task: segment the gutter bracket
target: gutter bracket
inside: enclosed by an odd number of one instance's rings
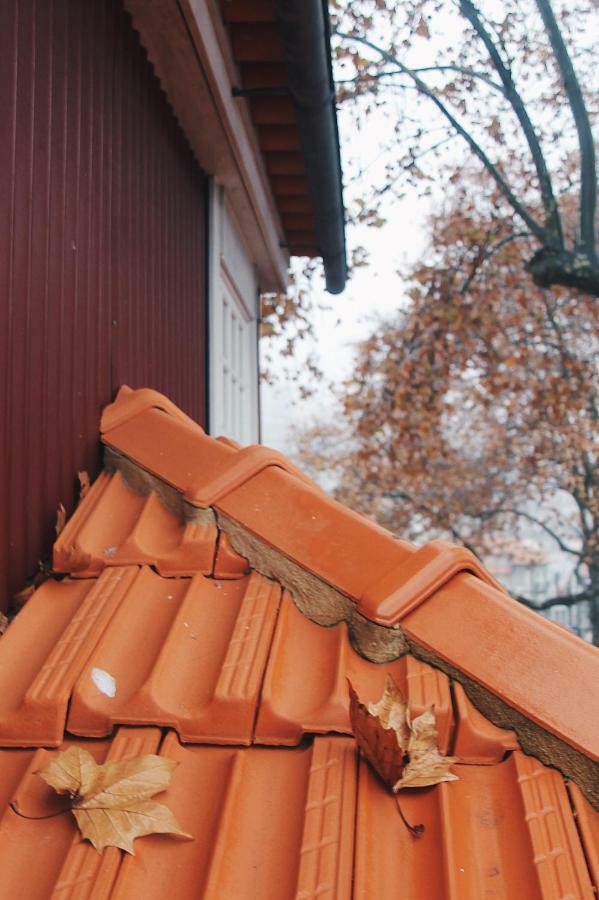
[[[290,91],[288,86],[276,86],[262,87],[242,88],[234,85],[231,90],[232,97],[246,97],[271,96],[282,96],[289,95]]]

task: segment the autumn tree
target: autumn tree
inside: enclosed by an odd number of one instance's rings
[[[565,288],[539,289],[522,278],[522,267],[534,240],[510,241],[512,218],[504,213],[501,192],[489,186],[485,205],[478,200],[471,178],[465,175],[432,218],[428,259],[410,273],[409,301],[393,320],[385,321],[358,347],[355,371],[344,387],[338,413],[299,436],[299,454],[305,466],[332,472],[336,496],[400,534],[420,540],[445,535],[484,556],[489,535],[495,532],[521,533],[523,523],[542,529],[573,562],[578,587],[566,596],[548,597],[541,607],[590,603],[595,643],[599,643],[599,472],[597,467],[599,394],[597,355],[599,348],[599,311],[595,299]]]
[[[498,191],[514,216],[510,239],[524,240],[530,254],[521,260],[537,286],[567,285],[599,297],[599,262],[596,237],[597,176],[591,123],[597,103],[593,36],[599,23],[588,2],[537,0],[478,0],[406,0],[400,4],[390,0],[333,0],[340,78],[339,100],[354,106],[357,123],[364,122],[379,107],[392,119],[390,135],[385,139],[386,165],[383,177],[357,211],[364,221],[378,217],[381,200],[417,186],[429,190],[450,179],[459,179],[465,150],[487,175],[488,190]],[[576,216],[565,218],[563,200],[576,201]]]

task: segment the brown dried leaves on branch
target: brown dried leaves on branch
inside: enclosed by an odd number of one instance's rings
[[[89,491],[91,486],[89,474],[86,470],[82,470],[78,472],[79,490],[79,503],[85,498]]]
[[[454,757],[443,756],[438,750],[435,717],[432,708],[412,720],[407,704],[392,677],[388,674],[383,695],[377,703],[362,704],[349,681],[350,718],[356,742],[365,757],[381,778],[395,793],[405,788],[416,788],[434,785],[444,781],[457,780],[457,776],[449,770],[456,761]]]
[[[182,830],[171,811],[165,805],[149,800],[152,796],[168,787],[176,762],[156,755],[147,755],[127,760],[98,765],[86,750],[71,746],[67,751],[61,753],[37,774],[59,793],[69,797],[72,811],[82,835],[101,853],[106,846],[116,846],[134,855],[133,842],[136,837],[157,833],[166,833],[185,838],[192,838]]]
[[[58,507],[56,515],[55,530],[56,537],[59,537],[65,526],[67,516],[66,509],[61,502]]]

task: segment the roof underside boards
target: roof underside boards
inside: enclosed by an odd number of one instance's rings
[[[334,85],[332,71],[327,3],[319,0],[220,0],[220,9],[229,31],[233,56],[239,70],[240,84],[235,87],[248,97],[250,111],[290,252],[299,256],[323,256],[327,289],[335,294],[343,290],[347,275],[341,169]]]
[[[166,0],[149,4],[141,0],[123,0],[178,119],[202,168],[224,186],[229,202],[258,268],[262,291],[285,290],[285,272],[289,254],[323,258],[327,289],[336,294],[343,290],[347,275],[340,155],[330,53],[326,4],[319,0],[280,4],[271,0]],[[285,16],[296,15],[301,26],[285,32]],[[312,96],[314,83],[319,90]]]
[[[300,613],[289,590],[255,571],[231,548],[214,518],[202,523],[208,536],[181,554],[182,536],[196,507],[179,505],[154,482],[155,492],[140,482],[134,492],[117,472],[107,471],[93,484],[55,544],[55,555],[65,574],[51,577],[35,592],[0,641],[0,898],[157,898],[290,898],[440,900],[592,898],[599,883],[599,816],[576,785],[521,751],[515,732],[496,727],[472,705],[463,687],[444,673],[409,655],[380,665],[366,660],[351,646],[346,622],[324,629]],[[155,752],[178,762],[169,790],[155,798],[170,807],[191,842],[158,834],[135,841],[135,857],[109,847],[102,856],[80,837],[71,814],[35,821],[20,818],[8,805],[14,800],[25,815],[44,816],[56,811],[56,796],[36,774],[58,750],[83,745],[100,763]],[[407,697],[411,717],[434,707],[441,751],[458,757],[457,781],[400,793],[401,810],[410,823],[425,825],[423,834],[415,839],[401,821],[395,798],[357,753],[349,724],[347,679],[364,702],[379,698],[389,673]],[[203,441],[203,433],[161,397],[162,441],[160,452],[169,457],[169,423],[176,422],[191,437]],[[212,456],[236,460],[237,447],[211,440]],[[185,574],[164,574],[163,568],[184,559]],[[115,429],[125,425],[118,406],[108,412]],[[169,465],[181,456],[175,439]],[[144,433],[144,411],[134,416]],[[190,461],[200,452],[192,438]],[[206,564],[206,540],[212,555]]]
[[[289,78],[280,32],[277,22],[274,0],[260,0],[249,3],[244,0],[220,0],[220,7],[230,35],[233,57],[238,67],[242,83],[238,87],[248,90],[273,90],[272,94],[257,95],[248,97],[251,114],[289,247],[290,253],[300,256],[318,256],[319,252],[315,229],[314,212],[308,184],[305,160],[302,152],[292,100],[286,89]]]

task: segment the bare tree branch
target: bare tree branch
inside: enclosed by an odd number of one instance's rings
[[[591,588],[573,595],[570,594],[553,597],[539,603],[537,603],[525,597],[518,595],[514,595],[514,599],[531,609],[537,611],[543,611],[559,605],[561,606],[570,607],[577,605],[582,602],[591,601],[597,596],[597,591]]]
[[[506,98],[510,104],[519,122],[530,150],[539,181],[543,205],[546,216],[546,228],[560,249],[564,246],[563,232],[557,203],[555,198],[551,179],[538,138],[523,101],[515,85],[510,71],[504,63],[490,35],[484,26],[471,0],[460,0],[460,10],[471,24],[484,45],[501,80]]]
[[[484,73],[478,72],[470,68],[456,65],[439,65],[435,66],[419,67],[412,70],[417,74],[431,72],[435,72],[454,71],[472,78],[483,82],[493,89],[505,96],[505,92],[503,86],[495,81]],[[370,73],[361,74],[352,78],[342,79],[336,80],[335,84],[348,84],[357,83],[370,80],[379,80],[386,77],[392,77],[406,73],[399,69]]]
[[[490,510],[480,514],[488,518],[497,515],[508,514],[523,518],[535,524],[547,533],[557,544],[563,552],[574,555],[578,557],[581,555],[579,551],[567,546],[557,533],[544,522],[526,511],[513,508],[502,507],[496,510]]]
[[[480,270],[481,266],[506,245],[515,240],[531,237],[531,232],[522,231],[513,233],[504,237],[491,246],[486,251],[477,262],[465,280],[460,289],[462,295],[466,293],[474,279]]]
[[[424,503],[415,500],[411,495],[403,491],[396,490],[394,491],[385,491],[382,495],[383,499],[402,500],[411,504],[414,509],[426,514],[432,519],[438,519],[437,513]],[[457,528],[449,522],[446,522],[441,526],[451,533],[453,538],[471,552],[478,558],[480,558],[479,554],[472,544],[471,544],[462,536]]]
[[[545,229],[520,202],[500,172],[477,142],[458,121],[430,87],[412,70],[383,48],[379,46],[362,36],[347,34],[337,31],[337,35],[343,39],[355,41],[378,53],[389,63],[396,66],[412,78],[418,90],[432,101],[449,123],[466,142],[472,151],[480,160],[514,210],[522,219],[535,237],[544,245],[546,242],[547,234]]]
[[[575,122],[579,141],[581,161],[580,220],[580,235],[582,248],[592,264],[597,264],[597,254],[595,228],[595,214],[597,198],[597,178],[593,135],[582,91],[558,24],[556,20],[549,0],[535,0],[550,40],[561,75]]]
[[[464,67],[456,65],[447,65],[439,65],[435,66],[419,67],[411,70],[418,74],[429,72],[433,72],[454,71],[472,78],[483,82],[503,95],[506,95],[502,86],[484,73],[481,73],[468,67]]]

